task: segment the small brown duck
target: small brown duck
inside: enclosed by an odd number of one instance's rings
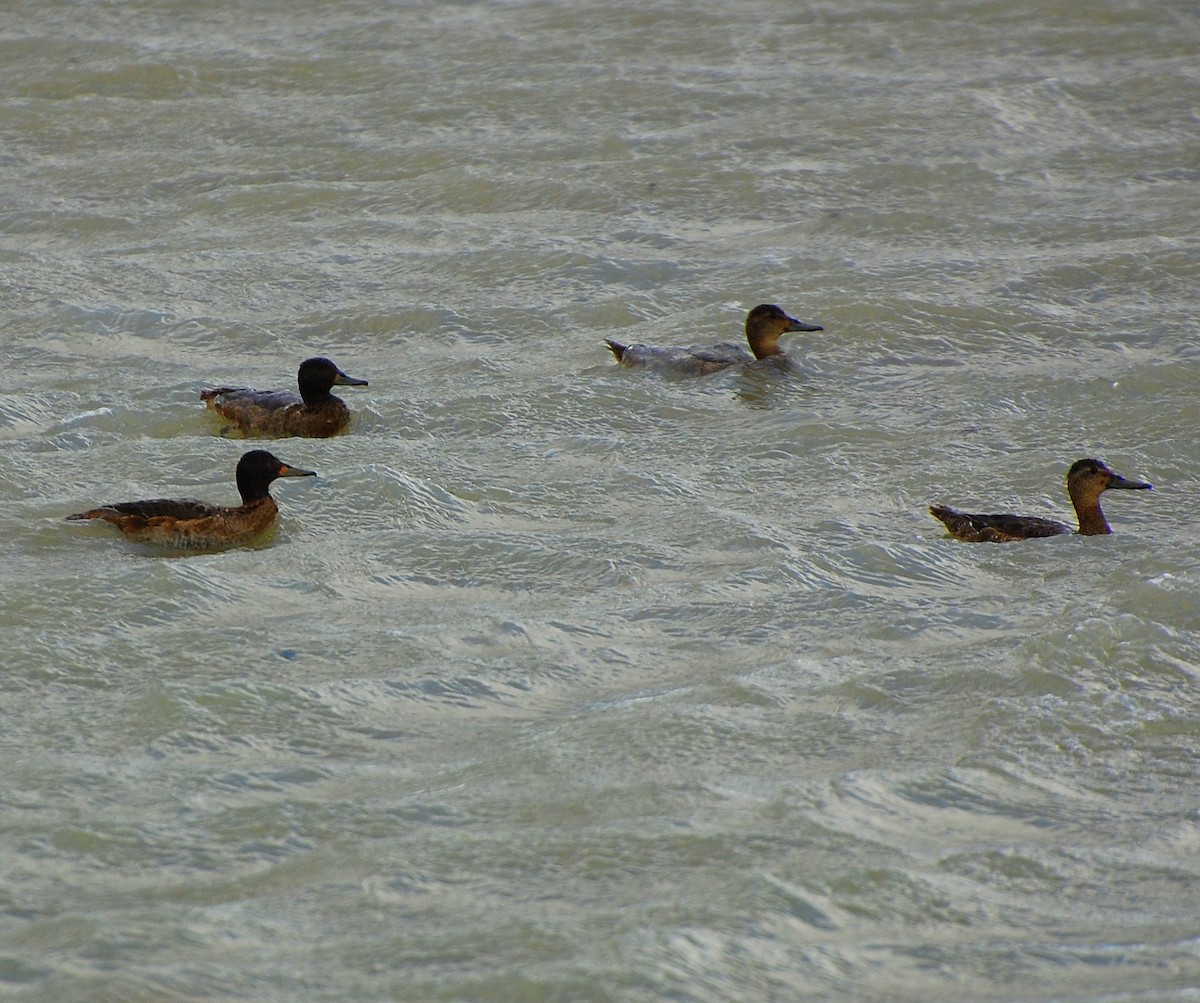
[[[279,477],[317,476],[314,471],[289,466],[266,450],[252,450],[241,456],[236,471],[237,486],[242,499],[241,506],[220,506],[192,499],[158,499],[110,504],[65,517],[69,520],[103,520],[116,526],[126,537],[137,542],[188,550],[220,549],[246,543],[270,527],[279,511],[268,486]]]
[[[626,345],[610,339],[604,339],[620,365],[634,367],[642,366],[694,375],[712,373],[733,365],[751,363],[761,359],[773,364],[788,360],[778,344],[779,336],[791,332],[823,332],[822,326],[806,324],[794,319],[776,305],[764,304],[751,309],[745,321],[746,337],[753,355],[739,344],[721,343],[713,346],[655,347],[642,344]]]
[[[959,512],[946,506],[931,506],[930,513],[946,525],[950,535],[965,542],[1004,542],[1076,533],[1083,535],[1103,535],[1112,533],[1100,506],[1100,495],[1107,489],[1152,489],[1152,484],[1125,478],[1117,474],[1099,459],[1085,458],[1074,463],[1067,474],[1067,489],[1078,517],[1078,529],[1074,530],[1066,524],[1046,518],[1005,514],[972,514]]]
[[[333,385],[368,386],[368,381],[349,377],[327,358],[317,357],[302,361],[298,371],[299,396],[289,391],[260,391],[247,388],[225,387],[202,391],[200,395],[208,407],[230,421],[234,427],[246,435],[271,436],[330,437],[344,430],[350,422],[351,413],[345,402],[330,393]]]

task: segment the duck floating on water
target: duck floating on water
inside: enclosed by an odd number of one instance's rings
[[[779,337],[785,333],[824,331],[821,326],[803,323],[791,317],[777,305],[763,304],[751,309],[744,325],[751,353],[739,344],[721,343],[713,346],[657,347],[640,344],[627,345],[610,339],[604,339],[620,365],[634,367],[648,367],[694,375],[712,373],[733,365],[751,363],[760,360],[776,363],[786,361],[787,357],[778,344]]]
[[[345,429],[350,422],[351,413],[345,402],[330,393],[333,385],[368,386],[368,381],[349,377],[327,358],[317,357],[302,361],[298,371],[299,395],[288,391],[260,391],[247,388],[225,387],[202,391],[200,395],[210,409],[218,413],[244,434],[280,437],[293,436],[321,438],[333,436]]]
[[[1074,530],[1066,524],[1045,518],[1007,514],[978,514],[964,513],[945,506],[931,506],[930,513],[946,525],[950,535],[965,542],[1005,542],[1075,533],[1082,535],[1103,535],[1112,533],[1100,506],[1100,495],[1107,489],[1152,489],[1152,484],[1122,477],[1097,458],[1085,458],[1073,463],[1067,475],[1067,489],[1077,514],[1078,529]]]
[[[315,471],[290,466],[265,450],[253,450],[243,454],[236,467],[236,482],[243,503],[239,506],[220,506],[192,499],[157,499],[110,504],[68,516],[68,520],[102,520],[113,524],[128,538],[137,542],[188,550],[216,549],[240,545],[254,538],[271,526],[278,512],[277,504],[269,493],[269,486],[275,479],[283,477],[317,476]]]

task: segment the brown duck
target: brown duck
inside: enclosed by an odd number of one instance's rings
[[[1107,489],[1152,489],[1149,483],[1125,478],[1117,474],[1099,459],[1085,458],[1074,463],[1067,474],[1067,489],[1077,514],[1078,529],[1074,530],[1067,524],[1045,518],[1007,514],[978,514],[964,513],[948,507],[936,505],[930,508],[930,513],[946,525],[951,536],[967,542],[1006,542],[1074,533],[1082,535],[1102,535],[1112,533],[1100,506],[1100,495]]]
[[[781,335],[791,332],[815,332],[824,330],[821,326],[806,324],[791,317],[778,306],[765,303],[752,309],[747,316],[745,323],[746,338],[752,352],[735,343],[721,343],[713,346],[659,347],[637,344],[628,345],[609,339],[604,341],[622,366],[646,367],[692,375],[712,373],[731,366],[763,360],[780,363],[788,358],[777,343]]]
[[[269,493],[269,485],[279,477],[316,476],[315,471],[289,466],[266,450],[254,450],[244,454],[237,465],[236,482],[243,503],[239,506],[220,506],[192,499],[157,499],[110,504],[65,517],[70,520],[103,520],[116,526],[126,537],[137,542],[188,550],[217,549],[243,544],[265,531],[275,520],[278,510],[276,503]]]
[[[317,357],[302,361],[298,371],[299,395],[288,391],[261,391],[248,388],[224,387],[202,391],[200,395],[209,408],[228,420],[232,426],[246,435],[275,437],[294,436],[323,438],[338,434],[349,425],[351,413],[345,402],[330,392],[333,385],[368,386],[368,381],[353,378],[344,373],[329,358]]]

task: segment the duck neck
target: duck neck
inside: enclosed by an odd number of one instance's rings
[[[263,484],[254,480],[238,478],[237,486],[242,500],[243,507],[247,507],[270,498],[269,489],[269,483]]]
[[[766,357],[784,355],[783,351],[779,346],[778,341],[764,340],[756,340],[749,341],[751,350],[756,359],[762,359]]]
[[[317,387],[301,384],[299,388],[301,397],[305,405],[311,407],[322,403],[332,397],[331,388]]]
[[[1111,533],[1111,529],[1104,516],[1098,498],[1087,501],[1073,499],[1077,513],[1079,526],[1078,535],[1106,535]]]

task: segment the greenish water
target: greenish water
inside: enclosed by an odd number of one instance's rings
[[[1192,532],[1197,462],[1197,12],[1186,4],[552,4],[75,4],[11,3],[0,21],[0,592],[0,871],[0,987],[16,999],[50,1000],[1178,1000],[1200,991],[1196,909],[1199,552]],[[173,495],[231,503],[241,440],[225,439],[196,396],[204,385],[287,386],[308,355],[326,354],[370,387],[340,391],[357,415],[347,436],[269,444],[320,478],[278,482],[279,528],[255,548],[166,557],[62,516],[100,502]],[[1066,466],[1091,454],[1156,489],[1105,498],[1114,536],[984,548],[946,539],[929,503],[1067,517]],[[616,368],[601,339],[683,344],[737,339],[748,307],[772,301],[825,332],[788,336],[801,376],[737,372],[683,381]]]

